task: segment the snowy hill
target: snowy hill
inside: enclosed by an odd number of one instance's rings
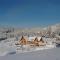
[[[53,48],[55,49],[45,50],[39,51],[27,53],[15,55],[9,55],[2,57],[0,57],[0,60],[60,60],[60,55],[59,51],[60,53],[60,48]]]

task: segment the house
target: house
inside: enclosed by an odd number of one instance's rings
[[[44,46],[45,44],[44,39],[43,41],[42,37],[39,39],[36,37],[34,41],[34,44],[37,46]]]
[[[40,42],[44,43],[44,42],[41,36]]]
[[[33,40],[33,44],[36,46],[39,46],[39,42],[37,36],[34,41]]]
[[[27,39],[24,38],[24,36],[22,36],[19,42],[21,45],[26,45],[27,43]]]
[[[20,40],[19,39],[18,43],[14,44],[17,45],[26,45],[27,44],[27,40],[23,35]]]
[[[39,46],[45,46],[46,44],[47,43],[43,40],[42,36],[39,42]]]
[[[43,37],[33,37],[35,38],[30,40],[23,36],[22,35],[21,39],[20,39],[18,44],[23,45],[36,46],[44,46],[45,44],[45,43],[42,38]]]

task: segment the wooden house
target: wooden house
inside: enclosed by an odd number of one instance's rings
[[[40,42],[44,43],[44,41],[41,36]]]
[[[44,40],[43,41],[42,36],[39,42],[40,47],[41,46],[45,46],[46,44]]]
[[[20,45],[24,45],[35,46],[44,46],[45,44],[44,40],[43,40],[41,36],[40,41],[37,36],[34,40],[29,41],[28,39],[23,36],[22,36],[17,45],[19,44]]]
[[[19,42],[21,45],[27,45],[27,39],[24,38],[24,36],[22,36]]]
[[[44,46],[45,44],[44,39],[43,41],[42,36],[39,41],[37,37],[36,37],[33,43],[35,46]]]
[[[39,42],[37,36],[34,41],[33,40],[33,44],[36,46],[39,46]]]

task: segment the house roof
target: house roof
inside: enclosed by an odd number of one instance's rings
[[[42,37],[38,37],[34,36],[35,37],[29,37],[28,40],[30,41],[35,40],[36,37],[38,39],[38,42],[41,38]]]

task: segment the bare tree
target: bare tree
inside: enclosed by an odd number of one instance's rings
[[[50,38],[51,36],[51,32],[52,34],[51,30],[51,26],[50,25],[47,29],[47,33]]]

